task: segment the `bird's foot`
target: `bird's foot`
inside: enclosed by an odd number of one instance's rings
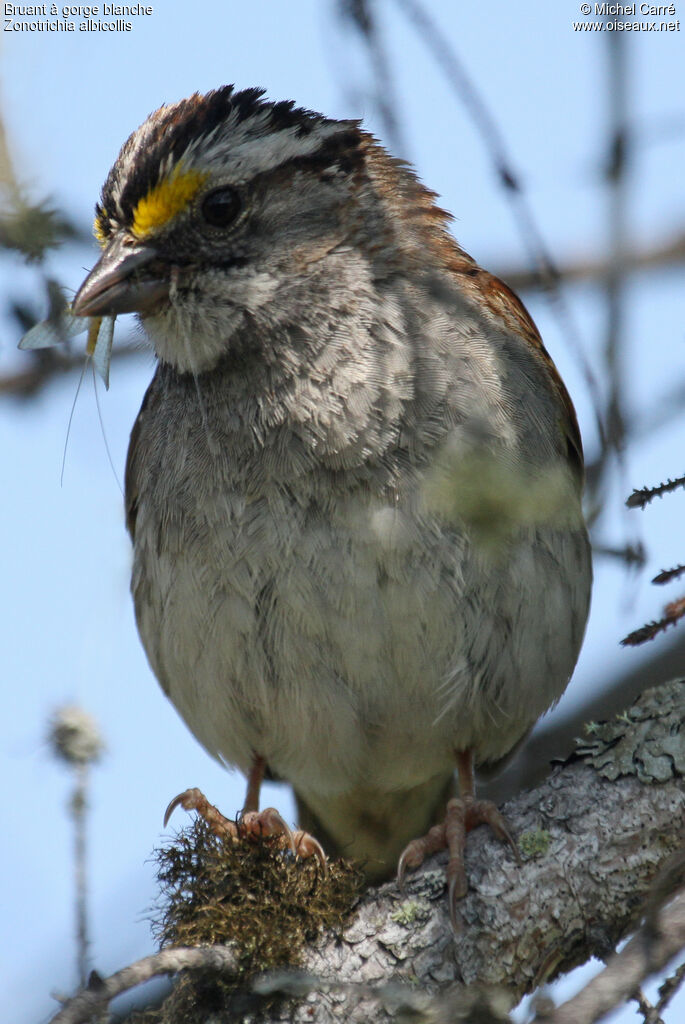
[[[304,830],[291,830],[276,808],[271,807],[260,811],[248,811],[241,814],[236,823],[239,837],[257,837],[275,835],[281,837],[284,845],[294,854],[304,860],[315,855],[325,874],[327,870],[327,859],[322,847],[316,838]]]
[[[261,811],[247,811],[241,814],[236,821],[226,818],[215,806],[211,804],[200,790],[193,787],[176,796],[167,807],[164,817],[165,828],[173,811],[180,805],[187,811],[195,810],[207,823],[212,831],[222,838],[229,838],[236,840],[266,836],[279,836],[284,847],[290,849],[293,854],[303,859],[315,856],[325,874],[327,870],[326,856],[320,843],[307,832],[300,830],[292,831],[275,807],[267,808]]]
[[[449,856],[446,869],[450,919],[455,932],[460,928],[456,902],[466,894],[468,887],[465,868],[464,857],[467,833],[480,824],[488,824],[497,837],[509,845],[518,864],[521,864],[521,857],[515,840],[505,819],[492,801],[475,799],[471,794],[448,800],[445,820],[442,824],[432,827],[425,836],[412,840],[405,848],[398,863],[397,882],[402,889],[407,871],[418,868],[429,855],[447,848]]]
[[[176,808],[180,806],[189,811],[195,810],[205,821],[213,832],[222,838],[229,837],[233,839],[239,838],[238,826],[236,822],[225,817],[214,805],[210,804],[199,788],[193,787],[177,795],[168,805],[164,815],[163,824],[165,828],[171,816]]]

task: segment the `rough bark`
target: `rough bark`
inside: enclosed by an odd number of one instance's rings
[[[462,904],[462,933],[453,937],[449,925],[441,857],[409,882],[405,899],[392,883],[369,895],[341,941],[326,939],[307,956],[306,969],[314,975],[341,983],[380,983],[394,978],[423,993],[418,1000],[406,992],[407,1004],[419,1009],[427,993],[435,993],[456,982],[506,988],[514,1004],[540,982],[587,961],[591,956],[608,956],[618,941],[637,925],[653,879],[681,840],[685,822],[685,794],[682,778],[658,785],[645,785],[633,776],[610,782],[589,765],[579,763],[559,768],[534,792],[523,794],[505,806],[504,811],[519,836],[550,837],[546,852],[517,866],[506,850],[482,829],[471,837],[466,861],[471,890]],[[393,1019],[380,1001],[358,1000],[354,987],[342,991],[322,992],[312,1001],[272,1019],[326,1022],[337,1020],[379,1022]],[[395,1009],[402,997],[399,991],[394,994]]]

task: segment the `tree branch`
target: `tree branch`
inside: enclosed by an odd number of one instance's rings
[[[164,950],[140,960],[120,970],[105,980],[93,972],[89,985],[66,1003],[62,1010],[52,1018],[50,1024],[82,1024],[105,1010],[109,1002],[117,996],[161,974],[173,974],[183,970],[209,968],[234,975],[237,970],[237,959],[234,951],[222,946],[203,948],[178,947]]]
[[[681,892],[659,915],[657,934],[649,927],[642,928],[620,953],[614,955],[601,973],[585,986],[580,993],[557,1009],[549,1020],[549,1024],[592,1024],[608,1012],[631,997],[643,980],[664,968],[685,946],[685,892]]]
[[[648,661],[638,664],[625,658],[618,662],[624,666],[624,671],[595,689],[589,688],[586,700],[564,719],[554,719],[533,734],[520,753],[501,775],[481,781],[481,794],[499,804],[521,790],[538,785],[547,774],[549,764],[555,759],[564,759],[574,747],[574,738],[582,734],[584,723],[612,718],[647,689],[658,686],[680,673],[685,662],[685,635],[675,633],[670,643],[657,648]]]
[[[252,985],[253,998],[281,992],[289,1001],[267,1009],[265,1020],[325,1023],[339,1021],[387,1024],[403,1006],[419,1022],[436,1009],[488,994],[489,1001],[505,990],[507,1007],[499,1017],[490,1007],[488,1020],[506,1020],[508,1009],[536,986],[596,955],[606,959],[621,939],[639,924],[652,883],[681,842],[685,820],[685,733],[680,727],[685,719],[685,679],[645,692],[630,710],[604,726],[592,725],[588,740],[570,762],[558,767],[535,791],[521,794],[503,808],[521,846],[525,863],[518,867],[507,850],[482,828],[469,837],[466,866],[471,890],[461,904],[462,929],[456,937],[450,928],[445,889],[444,856],[436,857],[409,879],[403,895],[393,882],[368,892],[342,934],[323,933],[306,951],[300,971],[259,978]],[[124,991],[125,970],[104,983],[106,994],[81,993],[78,1014],[69,1003],[52,1024],[77,1024],[114,993]],[[660,923],[656,951],[649,954],[649,973],[672,956],[684,934],[669,916]],[[133,971],[130,986],[158,972],[206,965],[207,950],[199,950],[197,960],[181,963],[148,958],[143,976]],[[658,890],[661,904],[682,880],[680,869]],[[218,947],[225,959],[217,963],[220,970],[233,970],[229,949]],[[627,991],[632,992],[645,976],[635,965]]]
[[[622,268],[625,275],[648,272],[682,265],[685,261],[685,231],[681,230],[670,238],[659,240],[647,247],[634,245],[624,254]],[[603,284],[610,275],[612,268],[611,263],[605,256],[595,258],[591,257],[570,259],[558,266],[558,279],[568,284],[589,282],[593,284]],[[544,286],[535,272],[517,265],[503,265],[496,270],[497,275],[516,291],[527,292],[539,290]]]

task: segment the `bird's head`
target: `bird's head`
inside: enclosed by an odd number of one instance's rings
[[[360,173],[365,161],[364,136],[355,121],[336,121],[286,102],[266,102],[260,90],[235,91],[231,85],[157,109],[127,140],[107,178],[96,210],[95,233],[103,251],[100,259],[80,288],[71,307],[77,316],[99,316],[138,312],[160,358],[182,372],[210,370],[229,350],[248,318],[255,325],[268,307],[272,325],[280,316],[296,319],[296,308],[289,308],[317,266],[332,252],[348,245],[359,228],[349,214],[360,206],[350,202],[351,191],[360,189]]]

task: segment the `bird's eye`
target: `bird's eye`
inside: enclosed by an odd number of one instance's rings
[[[213,227],[222,228],[228,227],[237,217],[242,207],[240,195],[236,189],[229,187],[223,187],[213,191],[206,196],[202,202],[201,209],[204,220]]]

